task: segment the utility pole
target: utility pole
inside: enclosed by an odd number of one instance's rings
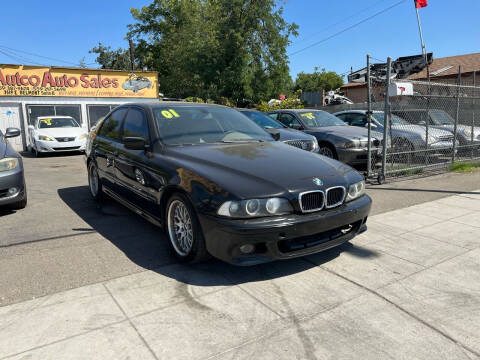
[[[417,5],[417,0],[414,0],[416,13],[417,20],[419,31],[421,44],[422,54],[423,55],[426,66],[427,74],[427,78],[428,82],[430,82],[430,78],[429,65],[426,51],[426,47],[424,41],[422,29],[420,19],[419,12],[419,8]]]
[[[129,41],[129,48],[130,52],[131,68],[131,72],[134,73],[134,53],[133,42],[130,38]]]

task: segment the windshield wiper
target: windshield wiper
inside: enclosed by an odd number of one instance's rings
[[[238,140],[221,140],[218,142],[223,143],[242,143],[259,142],[264,142],[264,140],[255,139],[251,139],[245,140],[247,139],[240,140],[240,139]]]

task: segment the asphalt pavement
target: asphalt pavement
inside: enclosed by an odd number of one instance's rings
[[[309,257],[248,268],[234,267],[216,260],[193,266],[178,265],[168,250],[165,238],[159,229],[112,201],[99,205],[89,197],[85,167],[81,155],[25,158],[29,203],[26,209],[17,212],[1,211],[0,219],[0,358],[30,359],[62,358],[117,359],[207,358],[232,359],[244,358],[301,359],[345,358],[480,359],[480,220],[480,174],[449,174],[370,187],[368,192],[374,200],[373,216],[369,217],[369,230],[349,244]]]

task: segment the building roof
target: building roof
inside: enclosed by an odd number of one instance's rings
[[[434,59],[430,67],[430,77],[438,77],[453,76],[458,74],[458,67],[461,66],[462,73],[470,73],[474,71],[480,71],[480,53],[468,54],[455,56],[438,58]],[[427,79],[427,72],[425,67],[423,70],[418,73],[409,76],[406,78],[410,80],[421,79]]]

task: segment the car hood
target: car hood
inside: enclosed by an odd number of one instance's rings
[[[47,128],[37,129],[36,132],[38,134],[44,135],[52,137],[75,137],[88,132],[84,129],[80,127],[65,127],[63,128]]]
[[[363,178],[354,170],[343,163],[278,142],[267,142],[263,143],[252,143],[217,145],[208,145],[173,147],[168,148],[166,155],[180,168],[186,169],[215,183],[228,192],[239,198],[249,198],[288,195],[310,190],[317,190],[339,185],[347,186],[351,181],[359,181]],[[312,182],[314,177],[320,178],[324,184],[319,187]]]
[[[329,134],[348,139],[352,140],[357,139],[363,139],[368,138],[368,130],[367,128],[352,126],[331,126],[327,127],[311,128],[308,130],[312,133],[316,133],[316,132],[325,134]],[[372,131],[371,136],[379,140],[382,140],[383,135],[376,131]]]
[[[302,132],[294,129],[284,128],[275,129],[271,128],[265,128],[266,132],[273,133],[277,132],[281,135],[279,141],[298,140],[312,140],[312,136]]]
[[[393,124],[392,129],[412,133],[419,135],[425,135],[426,133],[426,128],[423,126],[411,124],[407,124],[409,125],[394,125]],[[429,135],[436,137],[452,136],[451,135],[453,134],[449,131],[443,130],[436,127],[429,127]]]
[[[454,129],[454,125],[436,125],[434,126],[438,129],[444,129],[452,133],[453,133]],[[466,131],[471,131],[472,127],[471,126],[458,124],[457,127],[457,131],[463,133],[463,131],[468,130]],[[480,137],[480,127],[474,127],[474,138],[477,138],[479,135]]]

